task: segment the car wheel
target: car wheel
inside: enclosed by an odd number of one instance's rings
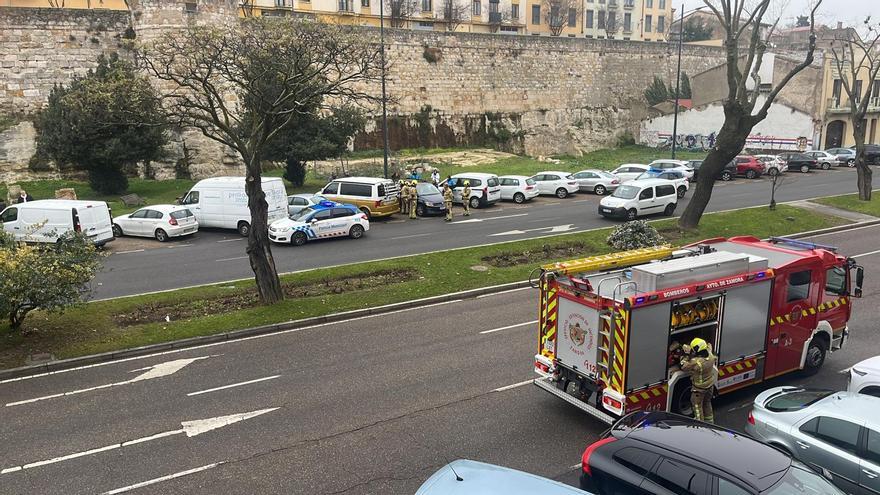
[[[853,159],[849,159],[847,162],[847,166],[850,168],[854,168],[855,166],[855,160]]]
[[[745,175],[746,178],[749,179],[753,179],[757,178],[757,174],[758,175],[754,170],[748,170]]]
[[[827,351],[827,347],[824,341],[818,338],[814,337],[810,344],[805,357],[804,366],[803,370],[805,374],[812,375],[817,373],[824,363]]]
[[[676,204],[672,203],[669,203],[664,210],[664,215],[668,216],[672,216],[673,215],[676,208]]]
[[[558,198],[562,199],[567,198],[568,194],[567,190],[563,188],[558,188],[555,193]]]
[[[516,193],[513,197],[513,201],[517,204],[521,204],[525,202],[525,198],[524,194],[520,193]]]
[[[631,221],[636,219],[638,215],[637,214],[637,210],[635,209],[630,209],[629,211],[628,209],[626,216],[627,220]]]
[[[807,173],[810,171],[810,167],[807,165],[801,165],[800,168],[800,172],[803,173]]]
[[[604,185],[596,185],[594,189],[594,193],[597,195],[605,195],[607,191]]]
[[[732,173],[728,171],[724,171],[721,175],[721,180],[724,181],[730,181],[734,178]]]
[[[156,239],[160,242],[164,242],[168,241],[169,237],[167,233],[162,229],[157,229],[154,234]]]
[[[684,186],[680,186],[677,190],[677,197],[680,198],[684,198],[686,194],[687,190],[688,189]]]
[[[371,214],[369,209],[365,207],[362,207],[358,209],[367,216],[367,220],[371,220]]]
[[[777,168],[773,167],[768,170],[768,175],[772,176],[776,176],[779,174],[779,170]]]
[[[237,230],[239,234],[243,237],[248,237],[250,232],[251,228],[249,223],[245,221],[240,221],[237,226]]]
[[[823,162],[821,165],[821,169],[824,170],[830,170],[831,166],[830,163],[826,162]]]
[[[115,238],[116,237],[122,237],[124,234],[120,226],[116,224],[112,224],[112,232]]]
[[[471,197],[469,201],[469,203],[470,207],[475,209],[480,208],[481,204],[480,198],[476,197]]]
[[[362,225],[355,224],[350,228],[349,235],[351,238],[356,239],[363,237],[365,229]]]
[[[425,206],[422,204],[418,204],[416,210],[416,214],[417,216],[422,217],[426,215],[426,213]]]
[[[300,246],[304,245],[307,241],[307,235],[303,232],[299,231],[294,233],[291,237],[291,244],[296,246]]]
[[[677,384],[673,393],[671,405],[671,412],[689,417],[693,417],[693,409],[691,401],[691,397],[692,387],[688,380],[687,382]]]

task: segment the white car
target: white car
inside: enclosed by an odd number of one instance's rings
[[[844,164],[838,157],[838,156],[825,151],[814,150],[805,152],[806,155],[817,160],[819,167],[823,170],[828,170],[834,167]]]
[[[660,169],[670,171],[677,171],[682,173],[687,180],[692,180],[694,175],[694,171],[691,167],[689,161],[683,160],[659,159],[661,160],[656,160],[650,163],[649,166],[656,169]]]
[[[325,197],[315,194],[296,194],[288,196],[288,215],[293,215],[306,208],[327,200]]]
[[[610,172],[614,175],[618,177],[622,184],[635,179],[643,173],[652,168],[647,165],[641,164],[623,164]]]
[[[347,236],[356,239],[363,237],[364,233],[369,230],[369,221],[366,214],[359,210],[357,206],[329,201],[325,201],[304,209],[292,217],[274,221],[269,226],[269,237],[271,241],[299,246],[313,240],[335,237]]]
[[[774,176],[787,171],[788,170],[788,166],[786,162],[777,156],[773,155],[755,155],[753,156],[764,164],[765,172],[766,175]]]
[[[192,211],[183,205],[159,205],[147,206],[127,215],[121,215],[113,218],[113,233],[115,237],[130,236],[153,237],[160,242],[165,242],[171,238],[194,234],[198,231],[199,225]]]
[[[462,173],[451,177],[453,192],[453,203],[458,204],[462,204],[463,200],[461,196],[464,186],[464,182],[468,181],[471,192],[471,197],[466,199],[468,201],[471,208],[482,208],[493,204],[501,200],[501,189],[498,176],[493,174],[481,173]]]
[[[689,189],[689,182],[680,171],[669,171],[658,169],[652,169],[639,176],[636,180],[637,181],[648,179],[657,179],[666,180],[672,183],[676,188],[676,193],[679,198],[683,198]]]
[[[512,201],[518,204],[521,204],[538,196],[539,194],[536,182],[532,179],[526,176],[509,175],[507,176],[501,176],[498,178],[501,188],[501,199]]]
[[[860,393],[880,397],[880,356],[876,356],[862,361],[852,366],[849,370],[847,391],[855,393]]]
[[[554,195],[561,199],[566,197],[579,191],[580,187],[573,175],[567,172],[549,171],[544,171],[531,177],[537,184],[539,194]]]
[[[600,201],[597,212],[604,217],[621,218],[631,221],[640,216],[661,213],[671,217],[674,213],[678,199],[675,186],[667,180],[661,179],[644,179],[621,185],[611,196],[607,196]]]
[[[611,173],[601,170],[582,170],[572,175],[578,183],[580,191],[585,192],[592,192],[597,195],[601,196],[613,191],[619,186],[621,182],[620,178]]]

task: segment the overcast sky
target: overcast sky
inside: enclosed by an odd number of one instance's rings
[[[880,0],[824,0],[818,14],[818,21],[825,24],[835,25],[837,21],[843,21],[849,24],[864,21],[865,16],[871,15],[875,21],[880,21]],[[775,4],[788,4],[782,14],[784,20],[779,25],[784,25],[794,21],[797,15],[802,15],[808,13],[809,7],[813,0],[770,0]],[[671,0],[677,10],[683,3],[686,11],[704,5],[703,0]]]

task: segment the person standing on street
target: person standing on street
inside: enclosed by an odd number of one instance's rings
[[[406,181],[401,181],[399,190],[400,206],[400,211],[403,215],[408,213],[409,197],[409,183]]]
[[[431,180],[435,187],[439,186],[441,178],[438,168],[434,168],[431,174]]]
[[[20,195],[17,201],[18,204],[34,201],[33,197],[26,192],[23,188],[20,192]]]
[[[446,217],[444,221],[451,222],[453,218],[452,208],[453,198],[453,193],[451,188],[446,184],[444,184],[443,191],[444,205],[446,209]]]
[[[686,350],[689,355],[681,358],[681,370],[690,374],[692,389],[691,400],[695,419],[714,424],[714,414],[711,401],[714,388],[717,379],[716,370],[717,359],[712,352],[709,344],[701,338],[694,338]]]
[[[409,211],[410,219],[416,219],[417,217],[416,213],[417,211],[418,196],[417,191],[417,183],[414,179],[411,184],[409,191]]]
[[[464,182],[464,187],[462,191],[462,196],[461,194],[463,209],[463,216],[470,216],[470,203],[469,205],[471,193],[470,183],[467,179]]]

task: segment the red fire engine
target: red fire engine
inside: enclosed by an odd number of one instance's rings
[[[794,370],[816,371],[823,364],[827,352],[840,349],[847,340],[851,297],[860,297],[864,270],[851,259],[837,254],[834,247],[781,238],[763,241],[753,237],[715,238],[678,249],[663,247],[642,249],[543,266],[537,284],[540,289],[539,351],[535,357],[536,385],[608,423],[627,413],[640,410],[662,410],[690,414],[690,383],[688,375],[678,369],[682,346],[698,336],[710,343],[719,360],[717,390],[720,395]]]

